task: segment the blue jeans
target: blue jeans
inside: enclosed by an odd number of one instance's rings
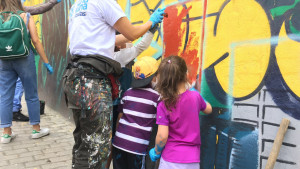
[[[13,109],[13,103],[17,79],[20,78],[24,87],[25,93],[25,99],[27,104],[29,117],[31,125],[36,125],[40,123],[40,107],[37,88],[37,80],[35,62],[34,55],[31,50],[28,57],[19,59],[9,60],[0,60],[0,122],[0,127],[3,128],[9,127],[12,125]]]
[[[18,78],[16,83],[16,87],[13,101],[13,112],[19,112],[17,111],[21,110],[22,106],[21,103],[21,99],[23,95],[24,90],[23,87],[22,83],[20,79],[21,78]]]

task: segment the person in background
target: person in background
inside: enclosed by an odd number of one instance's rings
[[[130,88],[132,79],[131,66],[134,59],[138,57],[141,53],[149,47],[153,39],[155,33],[157,29],[158,25],[156,25],[147,32],[138,43],[132,46],[131,47],[132,43],[124,43],[124,44],[120,46],[116,46],[113,58],[120,63],[123,70],[123,74],[122,75],[119,79],[121,87],[121,94],[120,96],[122,97],[125,91],[126,91]],[[113,140],[115,134],[116,128],[116,124],[118,117],[119,113],[118,111],[118,107],[121,98],[116,98],[113,102],[113,123],[112,134],[112,138]],[[106,166],[107,169],[110,167],[110,166],[112,158],[112,154],[111,152]]]
[[[33,48],[30,44],[32,43],[36,49],[38,53],[46,64],[49,63],[42,44],[39,39],[35,24],[33,19],[29,13],[23,13],[18,11],[25,11],[20,0],[1,0],[0,7],[0,12],[3,12],[0,17],[4,20],[7,20],[11,14],[6,12],[12,12],[19,15],[16,15],[16,17],[23,19],[22,23],[25,28],[25,25],[27,29],[22,37],[24,39],[26,35],[26,42],[29,46],[29,55],[25,58],[19,58],[15,59],[5,60],[0,59],[0,116],[1,122],[0,127],[4,129],[1,138],[1,143],[10,143],[12,139],[17,136],[12,132],[11,128],[12,124],[12,119],[13,99],[15,91],[15,85],[19,76],[21,80],[26,94],[25,99],[27,104],[29,115],[30,123],[33,127],[31,138],[35,139],[40,138],[49,134],[49,128],[40,128],[40,107],[37,89],[37,79],[35,63],[34,58]],[[11,24],[11,22],[5,22],[1,24]],[[27,36],[31,37],[27,39]]]
[[[158,78],[157,89],[161,96],[162,102],[159,103],[157,110],[156,122],[158,125],[158,129],[155,148],[152,148],[149,153],[151,160],[155,161],[161,157],[159,167],[159,169],[200,169],[200,149],[201,143],[199,114],[201,110],[204,114],[209,114],[213,111],[211,105],[203,99],[201,95],[196,91],[191,91],[186,88],[187,80],[187,66],[184,60],[178,56],[171,56],[164,59],[163,60],[158,70]]]
[[[121,64],[113,59],[115,45],[122,44],[120,36],[116,36],[116,30],[129,40],[132,41],[144,35],[149,29],[163,20],[164,9],[155,11],[147,22],[141,25],[132,25],[116,1],[110,0],[77,0],[70,9],[68,30],[70,42],[69,46],[72,60],[68,67],[64,77],[64,90],[68,107],[73,110],[73,117],[76,127],[73,133],[75,143],[73,149],[73,155],[72,166],[77,169],[85,168],[100,169],[105,168],[108,157],[110,153],[112,129],[112,100],[115,99],[116,80],[122,73]]]
[[[61,2],[61,0],[49,0],[49,1],[44,3],[33,6],[23,6],[25,11],[31,14],[31,15],[35,15],[42,14],[50,10],[57,4]],[[23,3],[27,0],[22,0],[23,2],[21,3]]]
[[[29,117],[28,117],[21,113],[22,105],[21,106],[21,101],[23,94],[24,90],[20,78],[17,79],[15,93],[13,103],[13,121],[29,121]],[[60,0],[49,0],[49,1],[38,5],[32,6],[23,6],[24,10],[32,15],[42,14],[50,10],[57,4],[62,1]],[[47,65],[45,62],[44,66],[45,65],[49,73],[51,74],[53,73],[53,69],[49,63]]]
[[[140,169],[145,167],[145,158],[150,140],[151,133],[154,122],[155,124],[156,110],[159,100],[159,94],[154,89],[156,82],[156,74],[159,64],[157,60],[146,55],[145,57],[139,58],[137,62],[133,65],[132,70],[133,76],[132,87],[125,92],[118,109],[120,111],[117,124],[117,130],[113,142],[113,168],[116,169]]]

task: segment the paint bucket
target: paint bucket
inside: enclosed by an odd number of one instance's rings
[[[45,102],[46,101],[40,100],[40,115],[43,115],[44,114],[45,106]]]

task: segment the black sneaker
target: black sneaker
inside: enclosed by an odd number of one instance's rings
[[[17,111],[19,112],[13,112],[13,121],[21,121],[25,122],[29,121],[29,117],[26,116],[21,113],[21,110]]]

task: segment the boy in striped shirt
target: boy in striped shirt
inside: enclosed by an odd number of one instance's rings
[[[153,124],[155,123],[156,113],[156,108],[159,101],[159,94],[154,90],[156,79],[156,74],[159,64],[154,58],[145,56],[139,59],[132,67],[133,76],[131,88],[126,91],[118,108],[120,113],[118,118],[117,129],[113,142],[113,169],[140,169],[144,168],[145,162],[145,157],[149,143]]]

